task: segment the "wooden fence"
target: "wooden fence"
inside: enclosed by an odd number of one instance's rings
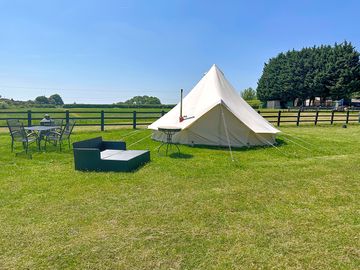
[[[277,126],[284,125],[291,125],[291,124],[299,126],[301,124],[313,124],[315,125],[323,123],[333,124],[336,123],[341,123],[345,124],[352,123],[360,123],[359,111],[323,111],[319,110],[313,111],[305,111],[299,110],[295,111],[283,110],[278,111],[259,111],[257,112],[270,122]]]
[[[74,111],[67,110],[63,111],[49,111],[48,113],[52,119],[64,119],[67,123],[71,119],[76,121],[76,126],[100,126],[101,131],[105,131],[105,126],[131,126],[135,129],[137,126],[146,125],[150,125],[151,123],[165,114],[165,110],[159,111],[103,111],[105,110],[97,111]],[[33,111],[30,110],[26,111],[0,111],[0,127],[7,127],[6,122],[7,119],[16,119],[24,121],[27,126],[39,125],[41,120],[44,118],[45,111]]]
[[[165,114],[167,111],[103,111],[72,111],[66,110],[64,111],[49,111],[48,113],[52,119],[63,119],[67,122],[71,119],[76,120],[78,126],[99,126],[102,132],[105,130],[105,126],[132,126],[134,129],[138,126],[148,125]],[[344,112],[332,111],[300,111],[278,110],[280,111],[257,111],[261,115],[271,123],[277,126],[286,125],[293,125],[312,124],[316,125],[325,123],[329,124],[340,123],[348,124],[349,123],[360,123],[359,111],[348,111]],[[44,116],[45,111],[0,111],[0,127],[6,127],[6,119],[18,119],[24,121],[27,126],[38,125],[40,121]]]

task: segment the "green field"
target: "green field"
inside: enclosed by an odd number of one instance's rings
[[[73,169],[72,151],[59,152],[53,147],[47,152],[33,153],[33,160],[21,156],[15,157],[10,151],[10,137],[6,132],[0,133],[0,269],[359,269],[360,261],[360,184],[360,125],[350,125],[345,130],[339,125],[301,127],[280,127],[284,133],[278,139],[278,147],[262,147],[234,150],[235,161],[231,162],[228,149],[181,146],[182,156],[159,156],[156,151],[159,144],[148,138],[129,148],[134,149],[150,149],[152,161],[134,173],[111,173],[77,172]],[[139,130],[131,136],[127,135],[134,130],[124,129],[113,129],[100,133],[94,126],[93,131],[76,128],[73,141],[101,135],[106,139],[120,139],[125,136],[129,145],[149,135],[148,130]]]

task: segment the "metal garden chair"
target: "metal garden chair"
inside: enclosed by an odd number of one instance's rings
[[[40,146],[37,134],[35,133],[27,133],[23,125],[19,120],[13,119],[9,119],[8,118],[7,123],[10,133],[10,135],[12,139],[11,146],[11,150],[13,153],[14,149],[14,143],[17,142],[21,142],[26,153],[27,154],[28,153],[28,149],[30,144],[35,142],[40,150]]]
[[[47,143],[51,143],[56,146],[59,145],[60,151],[62,151],[62,147],[63,141],[67,141],[68,142],[69,150],[71,146],[70,141],[70,137],[72,133],[73,129],[75,125],[75,121],[71,121],[67,122],[65,126],[64,125],[60,132],[58,131],[50,131],[47,135],[45,141],[45,151],[46,149]]]
[[[60,127],[56,129],[56,131],[61,132],[62,128],[63,128],[63,124],[64,120],[62,119],[53,119],[52,123],[50,124],[53,126],[55,126]]]
[[[57,128],[52,131],[55,131],[59,133],[61,133],[63,126],[63,124],[64,120],[62,119],[52,119],[52,120],[48,125],[52,126],[56,126]],[[43,138],[49,135],[50,131],[48,131],[46,132],[41,134],[41,138]]]

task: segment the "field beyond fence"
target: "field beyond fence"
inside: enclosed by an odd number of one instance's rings
[[[103,131],[106,126],[131,126],[135,129],[139,126],[144,126],[149,125],[157,119],[164,115],[169,109],[155,110],[157,109],[140,109],[136,110],[126,109],[111,109],[107,110],[91,109],[64,110],[56,109],[44,109],[35,111],[30,110],[16,111],[6,110],[0,111],[0,127],[6,127],[6,119],[18,119],[24,121],[27,126],[38,125],[46,112],[53,119],[63,119],[67,122],[71,119],[75,120],[78,126],[98,126]],[[271,123],[277,126],[286,125],[309,125],[342,123],[346,124],[359,122],[359,111],[332,111],[314,110],[310,111],[292,110],[265,110],[257,112]]]

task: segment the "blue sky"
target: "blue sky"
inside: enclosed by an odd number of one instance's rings
[[[356,48],[360,51],[360,32],[358,17],[360,1],[278,1],[274,0],[262,1],[200,1],[195,0],[139,1],[79,0],[75,1],[57,0],[30,1],[0,0],[0,95],[10,98],[24,100],[33,99],[37,96],[59,93],[66,103],[112,103],[125,100],[136,95],[157,95],[163,103],[176,103],[179,98],[179,89],[183,87],[186,93],[196,84],[203,74],[215,63],[223,70],[226,76],[237,90],[256,86],[265,61],[282,51],[316,45],[339,43],[345,40],[351,41]]]

